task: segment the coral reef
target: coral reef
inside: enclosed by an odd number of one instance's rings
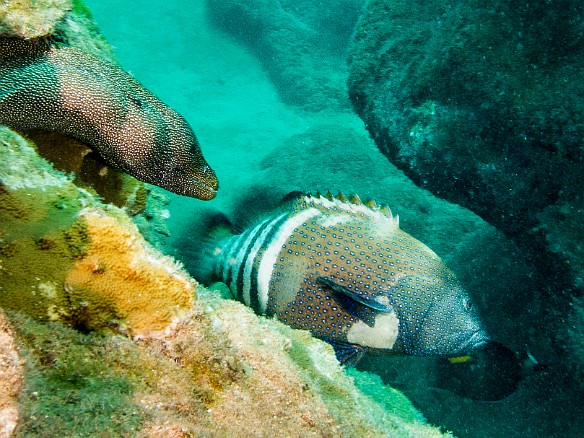
[[[90,208],[82,210],[79,214],[82,224],[73,224],[84,229],[83,239],[88,239],[82,254],[74,263],[68,272],[63,286],[67,296],[68,305],[66,309],[54,309],[58,312],[64,312],[67,318],[72,318],[75,324],[95,328],[99,328],[107,326],[117,319],[134,333],[142,333],[149,330],[157,331],[164,330],[174,318],[179,309],[188,309],[192,304],[195,282],[186,277],[179,264],[155,251],[147,244],[129,219],[110,211]]]
[[[0,5],[0,36],[15,36],[29,39],[43,36],[51,34],[72,8],[72,0],[5,0]]]
[[[23,382],[23,362],[17,351],[14,339],[14,335],[3,311],[0,308],[0,437],[10,437],[16,427],[19,417],[19,409],[18,398]]]
[[[263,437],[276,434],[284,436],[408,436],[431,437],[443,436],[438,430],[426,425],[423,418],[402,394],[384,386],[370,376],[356,371],[347,376],[336,360],[331,348],[302,331],[296,331],[274,321],[260,319],[239,303],[223,300],[213,293],[202,291],[197,305],[190,314],[184,316],[166,336],[132,341],[122,336],[106,336],[93,333],[82,334],[58,323],[40,323],[21,316],[11,317],[26,357],[25,382],[21,404],[23,419],[18,428],[19,434],[44,433],[66,435],[117,434],[132,433],[141,436],[237,436],[242,434]],[[366,388],[365,395],[357,386]]]
[[[257,55],[272,78],[283,101],[313,111],[332,108],[345,111],[349,108],[345,81],[346,77],[345,57],[349,39],[361,8],[365,2],[361,0],[325,1],[315,3],[309,0],[299,1],[277,0],[250,0],[244,1],[222,0],[206,1],[211,21],[220,29],[228,33],[249,47],[252,52]]]
[[[0,211],[0,249],[2,269],[0,273],[0,303],[6,308],[20,311],[41,319],[66,320],[79,327],[98,328],[119,323],[135,334],[150,330],[162,330],[170,324],[179,308],[188,309],[192,303],[194,284],[173,260],[158,253],[147,244],[124,212],[114,207],[101,205],[86,192],[76,187],[68,177],[53,170],[23,139],[6,128],[0,128],[0,143],[3,159],[0,165],[0,197],[3,207]]]

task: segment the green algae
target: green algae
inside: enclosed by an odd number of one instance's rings
[[[37,156],[33,149],[19,136],[6,128],[0,128],[0,151],[3,158],[0,162],[0,264],[0,305],[7,309],[23,311],[40,319],[49,319],[53,311],[57,312],[67,307],[67,299],[62,287],[68,270],[83,252],[87,244],[85,232],[82,225],[78,220],[78,214],[83,204],[87,202],[65,174],[55,171],[49,163]]]
[[[356,386],[363,394],[370,397],[391,415],[401,422],[424,424],[426,421],[423,415],[417,410],[409,399],[401,392],[384,384],[379,376],[375,374],[364,372],[352,368],[346,370],[346,373],[353,378]]]
[[[103,436],[129,436],[142,422],[144,416],[132,400],[133,393],[140,385],[139,379],[119,364],[111,354],[111,340],[96,333],[83,334],[59,323],[42,323],[26,317],[11,315],[11,321],[16,331],[21,350],[26,360],[25,371],[25,385],[20,397],[22,422],[18,426],[16,436],[92,436],[98,429]]]
[[[114,64],[119,64],[113,49],[103,36],[98,27],[92,18],[93,14],[83,1],[79,0],[74,0],[72,9],[65,17],[56,28],[51,36],[52,42],[57,45],[74,47],[106,60]]]
[[[86,5],[84,1],[80,0],[73,0],[71,12],[84,17],[90,20],[93,20],[93,14],[90,8]]]

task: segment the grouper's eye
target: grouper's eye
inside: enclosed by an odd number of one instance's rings
[[[467,297],[463,298],[463,305],[465,309],[465,310],[469,311],[471,310],[473,305],[469,298],[465,298]]]

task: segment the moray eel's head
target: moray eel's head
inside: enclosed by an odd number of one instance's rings
[[[115,117],[117,123],[101,123],[98,128],[102,134],[98,136],[106,139],[102,149],[109,149],[103,156],[114,165],[141,180],[158,186],[177,194],[205,200],[213,199],[219,186],[216,175],[204,158],[195,134],[184,118],[171,108],[163,103],[147,90],[132,88],[126,92],[125,106],[126,110],[123,117]]]
[[[160,173],[155,176],[156,180],[154,184],[177,194],[205,200],[214,199],[218,186],[218,180],[214,172],[204,158],[194,132],[183,118],[175,112],[173,117],[167,114],[165,121],[173,125],[163,130],[164,134],[155,139],[158,151],[156,159],[161,162],[152,165],[152,169],[160,169]]]
[[[153,184],[178,194],[206,200],[214,198],[218,187],[217,178],[205,160],[193,131],[185,119],[146,89],[129,74],[118,67],[77,49],[52,47],[39,41],[29,42],[16,38],[0,39],[0,123],[16,129],[37,129],[57,132],[79,139],[96,150],[107,163],[145,182]]]

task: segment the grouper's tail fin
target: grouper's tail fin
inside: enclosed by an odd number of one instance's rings
[[[215,259],[214,255],[220,241],[233,235],[233,227],[226,215],[220,212],[212,210],[204,210],[197,213],[181,231],[182,235],[174,244],[177,255],[181,260],[187,270],[196,280],[205,285],[208,285],[217,280],[214,275],[214,265]]]

